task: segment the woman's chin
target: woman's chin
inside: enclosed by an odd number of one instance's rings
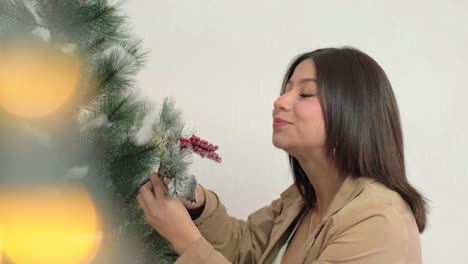
[[[281,149],[282,149],[281,146],[280,142],[276,139],[275,138],[274,136],[272,139],[272,143],[274,147]]]
[[[282,147],[273,143],[273,146],[278,149],[282,149]]]
[[[280,140],[278,140],[274,138],[273,138],[272,142],[274,147],[278,148],[279,149],[283,149],[281,150],[288,151],[286,150],[287,148],[287,144],[286,144]]]
[[[287,144],[284,143],[286,142],[282,142],[278,140],[273,139],[272,142],[274,147],[275,147],[282,150],[288,154],[292,156],[294,156],[295,150],[296,149]]]

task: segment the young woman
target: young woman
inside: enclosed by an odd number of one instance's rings
[[[390,83],[381,67],[369,56],[353,48],[328,48],[302,54],[294,59],[285,75],[280,96],[274,103],[273,114],[273,145],[288,153],[295,183],[282,193],[281,197],[250,215],[247,221],[239,220],[229,216],[215,193],[198,186],[199,204],[191,204],[177,199],[169,200],[162,195],[167,191],[165,183],[153,172],[151,181],[140,189],[138,200],[144,210],[148,222],[173,245],[180,257],[177,264],[269,263],[308,263],[321,264],[344,263],[415,264],[422,263],[420,239],[419,234],[424,231],[426,223],[426,203],[423,197],[408,183],[405,172],[402,134],[398,108]]]

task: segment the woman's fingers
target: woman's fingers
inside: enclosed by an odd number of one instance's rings
[[[169,179],[164,179],[155,172],[153,172],[150,176],[150,180],[156,193],[167,193],[168,191],[167,182],[171,183]]]
[[[171,179],[162,177],[160,177],[164,191],[167,192],[169,191],[168,185],[171,183]]]
[[[141,195],[142,194],[138,194],[137,197],[138,204],[139,204],[142,209],[143,207],[143,209],[146,213],[148,210],[147,204],[146,204]]]
[[[147,206],[151,204],[155,201],[155,195],[152,190],[153,186],[151,183],[152,182],[149,182],[145,184],[140,188],[140,197],[146,206],[146,208],[150,208]]]
[[[157,172],[153,171],[150,175],[150,179],[149,177],[151,183],[153,187],[154,188],[155,188],[157,184],[156,179],[157,181],[158,176]]]
[[[140,192],[137,196],[138,203],[143,208],[144,212],[145,221],[153,227],[160,234],[168,240],[179,255],[180,255],[195,241],[202,236],[192,221],[186,209],[179,199],[171,199],[164,197],[164,190],[167,190],[166,182],[171,182],[166,179],[163,179],[155,172],[150,175],[150,180],[140,188]]]
[[[161,182],[157,173],[155,172],[153,172],[150,176],[150,180],[152,184],[156,195],[157,195],[163,191],[162,189]]]

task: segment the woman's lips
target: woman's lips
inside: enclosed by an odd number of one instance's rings
[[[274,128],[282,127],[290,124],[291,123],[281,122],[277,122],[279,123],[274,122],[273,125]]]
[[[285,126],[291,124],[291,123],[285,120],[279,118],[275,118],[273,123],[273,127],[275,128]]]

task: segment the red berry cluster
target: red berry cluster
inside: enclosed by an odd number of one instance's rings
[[[192,150],[203,158],[206,157],[217,162],[221,162],[222,158],[215,152],[218,148],[218,146],[208,142],[208,141],[200,139],[200,138],[194,135],[192,135],[189,139],[181,137],[180,140],[180,149],[183,150],[191,149]]]

